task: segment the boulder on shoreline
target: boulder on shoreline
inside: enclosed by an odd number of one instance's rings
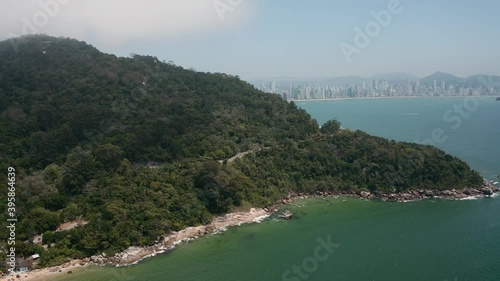
[[[361,197],[366,199],[371,197],[371,193],[366,191],[361,191],[360,194]]]
[[[379,191],[368,192],[370,191],[362,191],[358,192],[350,190],[344,191],[334,190],[336,191],[317,191],[313,194],[317,197],[338,196],[349,196],[362,199],[377,199],[390,202],[404,202],[420,200],[430,198],[436,198],[436,197],[455,200],[469,197],[486,196],[490,196],[495,193],[500,192],[500,188],[495,187],[493,184],[486,180],[485,179],[482,188],[477,189],[475,188],[466,188],[462,190],[452,189],[439,191],[441,190],[426,189],[410,190],[399,193],[382,193]],[[292,203],[296,199],[304,199],[308,198],[307,194],[299,193],[293,193],[287,196],[287,199],[278,200],[275,205],[268,207],[268,210],[272,212],[277,212],[277,209],[281,206]]]
[[[372,192],[364,191],[359,192],[351,191],[328,191],[316,192],[314,195],[301,193],[292,193],[285,199],[278,200],[275,204],[264,209],[252,210],[246,213],[235,213],[216,218],[209,225],[187,228],[178,232],[173,232],[166,236],[162,242],[150,247],[131,247],[123,252],[119,253],[112,257],[108,257],[105,253],[80,260],[73,260],[61,266],[48,269],[49,272],[77,266],[96,265],[100,266],[107,265],[114,265],[121,266],[131,264],[160,251],[171,249],[176,243],[213,233],[230,226],[253,222],[256,217],[278,212],[280,207],[286,204],[291,204],[297,199],[305,199],[313,197],[342,196],[351,196],[356,198],[371,199],[375,198],[383,201],[398,202],[405,202],[437,197],[452,199],[460,199],[475,196],[490,196],[500,191],[500,189],[485,180],[481,188],[468,188],[461,190],[446,190],[442,191],[427,189],[411,190],[404,193],[390,193],[386,194],[376,191]],[[294,214],[287,210],[277,217],[288,220],[293,218]]]
[[[483,189],[483,195],[488,196],[492,196],[494,193],[492,189],[490,188],[487,188]]]
[[[289,220],[293,218],[293,213],[288,210],[286,210],[282,213],[284,214],[282,214],[277,217],[284,219]]]

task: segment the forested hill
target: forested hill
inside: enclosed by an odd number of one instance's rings
[[[0,42],[0,140],[1,176],[4,184],[8,166],[16,169],[16,199],[18,220],[17,241],[31,241],[34,236],[43,234],[43,244],[51,246],[44,250],[41,244],[22,243],[16,246],[21,256],[41,253],[41,266],[59,264],[71,258],[80,258],[102,252],[112,254],[132,245],[150,245],[170,231],[211,221],[213,215],[221,214],[241,206],[266,206],[294,191],[306,192],[340,190],[392,192],[420,188],[448,189],[481,186],[482,178],[465,163],[433,147],[396,142],[370,136],[364,133],[340,129],[337,121],[328,122],[322,128],[304,111],[274,95],[260,92],[236,76],[198,72],[160,61],[155,57],[134,55],[130,58],[122,58],[102,53],[88,44],[74,40],[38,35],[17,39],[17,51],[9,41]],[[58,224],[81,218],[89,224],[67,231],[55,232]],[[223,160],[245,151],[254,151],[245,157],[229,162]],[[7,230],[2,228],[0,241],[7,241]],[[1,192],[0,201],[6,202],[6,192]]]
[[[40,169],[51,163],[63,161],[70,150],[83,143],[89,142],[95,145],[110,143],[123,150],[123,156],[132,162],[169,162],[189,158],[224,158],[249,149],[255,144],[271,144],[277,139],[303,139],[317,131],[317,126],[307,114],[292,107],[276,96],[271,96],[254,90],[252,86],[233,76],[222,74],[212,74],[190,71],[168,63],[163,63],[154,57],[135,55],[131,58],[121,58],[101,53],[91,46],[75,40],[39,36],[28,38],[29,42],[20,44],[17,54],[8,41],[0,45],[0,109],[4,114],[2,121],[2,150],[9,156],[13,156],[11,163],[29,169]]]

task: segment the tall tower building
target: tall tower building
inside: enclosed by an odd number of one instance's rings
[[[272,93],[277,93],[277,88],[275,80],[274,82],[273,80],[270,84],[270,89]]]

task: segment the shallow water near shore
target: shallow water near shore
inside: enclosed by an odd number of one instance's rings
[[[442,281],[483,281],[500,280],[500,197],[471,200],[454,201],[438,199],[407,203],[394,203],[343,198],[300,200],[288,206],[297,217],[289,221],[278,221],[272,218],[261,223],[232,228],[221,234],[205,237],[179,246],[174,250],[126,268],[98,268],[94,267],[76,270],[70,275],[63,273],[55,281],[115,281],[130,280],[167,281],[258,280],[262,281],[291,280],[332,280],[369,281],[373,280]],[[348,100],[342,101],[297,103],[321,123],[337,117],[346,128],[363,130],[372,134],[397,140],[413,142],[430,138],[433,129],[442,128],[449,138],[444,142],[435,144],[441,149],[466,161],[485,177],[492,179],[500,172],[500,130],[497,125],[500,118],[500,103],[493,98],[481,100],[478,108],[455,129],[443,119],[443,115],[455,105],[465,103],[465,98]],[[314,254],[318,246],[323,245],[317,239],[327,240],[340,245],[323,261],[319,261]],[[293,272],[293,265],[300,267],[300,274]]]
[[[315,249],[321,245],[318,240],[328,241],[330,235],[331,242],[340,244],[325,261],[318,261],[315,270],[303,273],[308,275],[307,280],[442,280],[496,280],[500,274],[499,259],[500,245],[497,240],[500,235],[500,202],[498,198],[475,200],[455,201],[435,199],[409,203],[392,203],[344,198],[300,200],[288,206],[297,217],[289,221],[268,220],[260,224],[231,228],[225,233],[199,239],[180,246],[173,251],[144,261],[138,265],[124,268],[87,268],[59,280],[146,280],[185,281],[212,280],[297,280],[293,279],[282,279],[282,275],[294,265],[301,266],[314,255]],[[286,277],[299,277],[292,273]]]

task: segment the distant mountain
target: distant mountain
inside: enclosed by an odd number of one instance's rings
[[[249,82],[255,85],[260,85],[264,84],[267,85],[270,81],[274,81],[278,84],[282,86],[295,85],[301,85],[308,84],[312,86],[317,84],[320,85],[360,85],[364,82],[375,80],[386,80],[392,83],[402,83],[408,81],[409,78],[411,82],[418,80],[418,77],[414,75],[402,72],[397,73],[378,74],[370,77],[353,76],[331,77],[302,78],[283,77],[275,78],[258,79],[252,80]]]
[[[345,76],[343,77],[323,77],[309,78],[305,77],[299,78],[295,77],[286,77],[266,78],[251,80],[250,79],[249,83],[259,86],[263,84],[268,85],[272,81],[273,81],[282,86],[297,85],[306,85],[308,84],[312,86],[317,85],[361,85],[363,81],[369,80],[368,78],[364,78],[359,76]]]
[[[465,79],[469,87],[476,87],[483,86],[485,87],[490,86],[499,88],[500,86],[500,76],[490,75],[474,75]]]
[[[347,86],[360,85],[364,82],[368,82],[374,80],[386,80],[392,84],[406,84],[409,79],[413,83],[419,79],[419,77],[415,75],[403,72],[394,72],[396,73],[377,74],[370,77],[353,76],[335,77],[309,78],[300,78],[286,77],[259,79],[249,81],[249,83],[258,86],[265,85],[267,86],[272,80],[282,87],[287,87],[290,85],[308,85],[312,86],[319,85],[330,85]],[[498,88],[500,88],[500,76],[490,75],[474,75],[466,78],[462,78],[445,72],[438,72],[420,79],[420,85],[433,87],[435,80],[440,88],[443,81],[448,85],[468,87],[491,86]]]
[[[456,76],[448,73],[441,72],[437,72],[433,74],[420,79],[420,84],[426,86],[430,86],[434,85],[434,81],[436,81],[439,86],[444,81],[447,85],[451,84],[455,85],[460,84],[466,84],[466,83],[465,79]]]
[[[340,85],[361,85],[364,81],[368,80],[364,78],[359,76],[346,76],[344,77],[335,77],[319,79],[317,84],[324,84],[333,85],[331,84]]]
[[[419,77],[415,76],[415,75],[403,72],[395,72],[397,73],[378,74],[371,77],[370,79],[375,80],[386,80],[393,83],[400,83],[405,82],[409,80],[411,81],[415,81],[419,79]]]
[[[436,81],[439,87],[443,81],[448,85],[462,86],[467,87],[472,87],[487,86],[500,87],[500,76],[490,75],[475,75],[465,78],[458,77],[454,75],[446,73],[441,72],[437,72],[433,74],[423,78],[420,80],[420,84],[426,86],[430,86],[434,85],[434,81]]]
[[[333,77],[307,78],[296,78],[288,77],[270,78],[251,80],[248,82],[254,85],[259,86],[263,84],[267,86],[272,81],[283,87],[287,87],[290,85],[305,85],[309,84],[310,86],[321,85],[337,85],[341,86],[350,85],[360,85],[364,82],[368,82],[374,80],[386,80],[390,83],[395,84],[406,84],[409,79],[413,83],[419,79],[419,77],[415,75],[403,72],[394,72],[396,73],[377,74],[370,77],[353,76]],[[466,78],[462,78],[445,72],[437,72],[433,74],[422,78],[420,78],[420,85],[427,86],[433,86],[435,80],[440,87],[443,81],[448,85],[462,86],[467,87],[490,86],[500,88],[500,76],[490,75],[474,75]]]

